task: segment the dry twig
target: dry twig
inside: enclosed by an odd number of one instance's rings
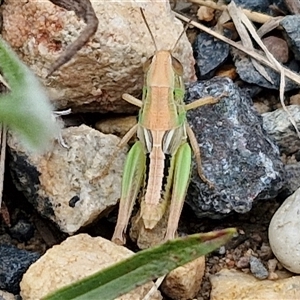
[[[98,26],[98,19],[92,6],[89,0],[49,0],[54,4],[63,8],[67,10],[73,10],[79,18],[83,18],[87,25],[78,38],[73,43],[68,46],[64,52],[54,63],[51,67],[47,76],[49,76],[60,67],[69,61],[88,41],[94,34],[97,30]]]

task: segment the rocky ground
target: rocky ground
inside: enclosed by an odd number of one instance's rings
[[[36,5],[32,0],[27,2],[26,10],[7,0],[3,8],[4,26],[3,35],[46,85],[52,100],[56,98],[58,109],[72,107],[75,114],[63,118],[67,128],[62,131],[63,137],[70,149],[64,149],[55,141],[53,149],[43,156],[31,156],[9,135],[4,187],[0,222],[0,289],[6,290],[15,295],[19,294],[19,283],[25,270],[49,249],[65,240],[69,235],[87,233],[91,236],[111,239],[117,218],[116,204],[120,187],[120,175],[127,148],[123,149],[117,161],[103,181],[96,181],[98,168],[104,169],[118,141],[118,137],[104,136],[92,128],[122,136],[133,124],[137,110],[126,104],[122,106],[121,95],[124,91],[136,93],[141,89],[141,77],[140,63],[153,52],[154,48],[145,26],[137,23],[139,12],[125,7],[116,8],[112,2],[106,7],[95,5],[98,14],[110,21],[110,11],[117,11],[118,18],[128,20],[128,28],[142,27],[135,34],[118,27],[117,23],[111,21],[111,27],[102,24],[94,39],[75,61],[49,79],[45,77],[46,72],[57,56],[53,55],[53,49],[69,43],[61,29],[67,27],[72,39],[85,24],[71,12],[67,13],[53,6]],[[300,142],[294,129],[282,109],[279,99],[279,74],[267,68],[271,78],[267,79],[253,67],[249,59],[226,44],[218,42],[210,36],[193,28],[187,31],[189,39],[193,44],[197,77],[205,81],[187,88],[187,102],[207,95],[222,96],[221,102],[212,107],[196,109],[188,115],[188,119],[196,134],[202,153],[204,171],[215,184],[215,190],[209,189],[206,184],[200,181],[196,172],[192,173],[191,184],[177,231],[180,236],[230,227],[236,227],[239,234],[228,243],[206,257],[206,264],[200,290],[195,298],[199,300],[238,299],[296,299],[299,292],[299,277],[285,269],[273,254],[268,236],[268,229],[273,215],[287,197],[299,188],[299,158]],[[289,44],[298,35],[293,30],[292,22],[300,22],[295,6],[291,7],[291,1],[278,1],[271,7],[249,1],[251,9],[257,9],[270,15],[289,14],[281,23],[287,35],[277,30],[272,31],[264,42],[279,61],[295,71],[299,70],[299,45]],[[286,85],[285,103],[298,126],[300,121],[299,94],[299,85],[289,79]],[[191,16],[197,15],[202,23],[211,26],[216,24],[215,10],[179,2],[179,10]],[[185,81],[191,81],[195,78],[191,47],[186,38],[179,43],[176,54],[181,61],[187,61],[185,68]],[[173,20],[168,14],[157,25],[161,35],[166,36]],[[57,26],[52,26],[48,36],[43,34],[47,28],[39,14],[46,14]],[[178,21],[170,39],[162,42],[172,44],[182,29]],[[112,112],[127,113],[121,121],[107,121]],[[37,33],[37,49],[30,51],[33,42],[30,29]],[[136,244],[128,239],[126,246],[134,252],[138,251]],[[156,19],[162,8],[151,11],[152,5],[148,12]],[[215,75],[223,74],[232,79],[210,79]],[[22,46],[16,37],[13,32],[22,32]],[[20,19],[23,26],[12,21],[26,13],[26,17]],[[143,37],[151,47],[146,49],[140,42]],[[154,233],[152,243],[161,238],[161,234]],[[26,20],[31,18],[39,20],[31,26]],[[237,39],[235,30],[232,35],[224,32],[225,36]],[[285,229],[294,233],[297,223],[292,221],[294,227]],[[102,86],[98,84],[95,75],[103,79]],[[107,65],[110,56],[119,58]],[[45,49],[45,39],[52,45]],[[86,236],[80,236],[89,245]],[[18,249],[30,251],[20,253]],[[119,82],[126,82],[123,87]]]

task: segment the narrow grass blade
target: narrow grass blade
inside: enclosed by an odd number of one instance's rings
[[[98,299],[112,300],[125,293],[149,281],[168,273],[172,270],[214,250],[224,244],[236,233],[236,229],[232,228],[228,228],[223,230],[200,234],[196,234],[177,239],[171,240],[161,245],[139,252],[131,257],[112,266],[93,275],[64,288],[44,298],[44,300],[73,299],[79,300]]]

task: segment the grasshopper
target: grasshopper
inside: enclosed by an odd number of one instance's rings
[[[152,33],[144,15],[143,8],[141,14],[153,41],[156,50],[153,56],[146,61],[143,68],[145,73],[142,101],[128,94],[123,94],[122,98],[126,101],[140,107],[138,123],[128,131],[119,143],[119,147],[125,145],[136,132],[138,140],[131,148],[126,159],[124,168],[118,217],[112,241],[122,246],[126,241],[124,236],[135,201],[139,193],[141,199],[140,204],[140,217],[146,230],[152,230],[161,219],[168,208],[169,212],[165,240],[171,239],[175,237],[189,182],[191,169],[192,155],[192,147],[197,163],[199,177],[208,184],[212,185],[203,174],[201,164],[200,150],[194,134],[187,122],[186,111],[203,105],[217,103],[218,99],[211,97],[202,98],[189,104],[184,103],[185,90],[183,80],[183,65],[171,54],[185,30],[181,33],[172,50],[158,50]]]

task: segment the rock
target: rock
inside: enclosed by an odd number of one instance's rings
[[[287,191],[287,195],[290,195],[296,191],[300,186],[300,162],[296,162],[298,163],[289,164],[285,165],[286,175],[287,173],[286,179],[287,177],[285,188],[284,186],[286,193]]]
[[[254,200],[274,198],[284,183],[284,168],[280,159],[278,147],[272,142],[262,127],[262,121],[253,108],[251,99],[246,95],[228,78],[215,78],[204,82],[197,82],[190,85],[187,90],[186,96],[188,103],[205,96],[209,95],[217,97],[226,92],[218,104],[204,106],[188,111],[188,120],[196,136],[201,152],[204,175],[215,185],[212,189],[200,180],[194,165],[190,184],[186,200],[198,217],[208,216],[218,218],[226,215],[231,212],[246,213],[251,209]]]
[[[102,1],[91,0],[92,5],[99,20],[99,24],[97,32],[69,63],[47,79],[45,77],[50,67],[62,52],[75,40],[86,25],[83,20],[79,19],[73,11],[68,11],[54,5],[49,1],[41,1],[31,0],[24,2],[8,0],[1,7],[3,15],[3,37],[12,47],[26,64],[40,77],[57,109],[72,108],[72,112],[108,112],[112,111],[122,113],[131,112],[136,108],[120,99],[124,92],[140,96],[143,84],[143,74],[142,65],[146,59],[154,54],[155,48],[150,35],[140,13],[140,7],[144,7],[146,17],[155,38],[158,49],[172,49],[183,28],[182,24],[171,12],[168,1],[142,3],[137,0],[117,2],[112,0],[106,1],[104,6]],[[180,40],[174,52],[175,57],[184,63],[185,81],[190,81],[194,79],[194,62],[191,45],[185,35]]]
[[[275,36],[269,36],[267,37],[262,39],[262,41],[273,56],[281,63],[285,63],[288,61],[289,55],[289,49],[287,43],[284,39],[279,38]]]
[[[296,29],[300,26],[300,16],[298,15],[288,15],[290,16],[286,16],[280,21],[280,25],[283,27],[285,36],[290,48],[293,52],[295,56],[295,57],[298,61],[300,58],[300,35],[299,30]]]
[[[294,128],[290,121],[287,113],[281,108],[274,111],[265,113],[262,115],[263,119],[263,127],[268,133],[276,142],[280,149],[281,153],[284,153],[288,155],[297,152],[300,148],[300,141]],[[288,105],[287,108],[292,117],[295,121],[298,127],[300,125],[300,105]]]
[[[209,7],[204,6],[200,6],[197,12],[197,16],[200,21],[210,22],[211,21],[214,19],[215,11],[215,10]]]
[[[112,134],[116,135],[121,138],[137,123],[137,117],[135,116],[126,116],[128,117],[124,117],[110,118],[98,121],[95,125],[95,128],[103,133],[108,134]]]
[[[278,90],[280,86],[280,74],[272,69],[268,67],[264,66],[267,73],[272,81],[271,82],[261,75],[256,69],[253,65],[251,59],[247,55],[236,49],[231,48],[231,52],[235,66],[236,66],[236,70],[242,80],[246,82],[270,89],[274,89]],[[288,91],[299,88],[299,85],[290,79],[286,78],[285,85],[285,91]]]
[[[202,278],[204,274],[205,268],[205,256],[203,256],[181,267],[177,268],[169,273],[166,277],[162,284],[161,288],[163,293],[167,295],[170,299],[179,300],[193,299],[197,294],[201,288],[201,284]]]
[[[16,300],[15,296],[13,294],[3,291],[0,290],[0,299],[3,300]]]
[[[102,213],[117,203],[120,195],[121,185],[121,178],[127,147],[120,150],[115,147],[120,139],[112,135],[105,135],[85,125],[78,127],[70,127],[62,130],[62,136],[69,149],[64,148],[54,141],[51,151],[43,155],[34,155],[26,152],[11,135],[8,139],[9,150],[11,155],[10,162],[11,171],[16,185],[24,194],[41,215],[55,222],[62,231],[70,234],[94,221]],[[105,172],[105,168],[108,168],[112,159],[111,167]]]
[[[37,253],[30,252],[25,250],[18,249],[18,248],[12,245],[4,244],[0,244],[0,288],[7,291],[11,293],[18,294],[20,289],[19,284],[21,280],[23,275],[30,265],[38,259],[40,255]]]
[[[15,225],[9,228],[9,231],[12,237],[12,238],[16,239],[20,242],[25,242],[32,238],[34,234],[34,228],[32,224],[26,220],[22,219],[20,219]]]
[[[257,278],[260,279],[264,279],[268,278],[269,273],[268,272],[268,271],[264,266],[261,261],[261,260],[253,256],[251,256],[249,261],[250,263],[250,270],[253,275]]]
[[[118,246],[111,242],[100,237],[91,237],[86,234],[81,234],[70,237],[59,245],[57,245],[48,250],[39,260],[30,267],[24,276],[20,285],[21,289],[21,295],[23,300],[33,300],[40,299],[50,293],[62,287],[77,281],[85,277],[95,273],[119,261],[132,255],[134,253],[124,247]],[[121,300],[130,299],[142,300],[153,285],[153,282],[150,282],[116,299]],[[163,299],[157,290],[151,298],[152,300],[159,299]]]
[[[295,273],[300,274],[300,255],[299,250],[300,238],[299,234],[300,222],[299,213],[300,215],[300,188],[295,193],[288,197],[276,212],[272,218],[269,227],[269,237],[270,245],[274,254],[278,260],[284,267],[290,271]]]
[[[229,45],[221,41],[217,40],[212,36],[202,31],[197,37],[193,45],[195,58],[196,62],[197,74],[198,79],[204,79],[211,78],[215,69],[219,66],[225,61],[229,54]]]
[[[217,274],[210,276],[212,287],[210,300],[221,300],[225,299],[236,300],[256,300],[261,299],[284,300],[282,299],[294,300],[299,299],[300,287],[300,276],[296,276],[284,279],[274,280],[276,281],[266,280],[258,280],[251,275],[240,272],[239,271],[223,269]]]
[[[290,104],[293,105],[300,105],[300,93],[298,93],[290,97]]]

